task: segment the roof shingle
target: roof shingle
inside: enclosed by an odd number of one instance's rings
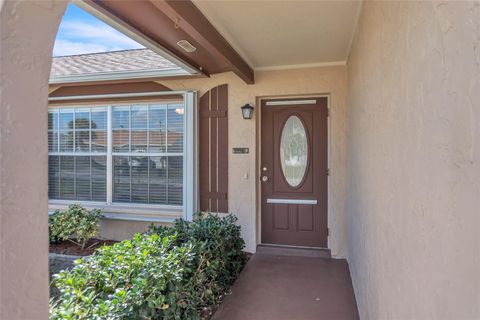
[[[51,76],[53,78],[58,77],[83,75],[105,73],[147,71],[160,70],[158,71],[175,70],[182,70],[181,68],[149,49],[135,49],[133,50],[127,50],[99,53],[86,54],[70,56],[53,57],[52,61]]]

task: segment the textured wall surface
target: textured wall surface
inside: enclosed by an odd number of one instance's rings
[[[100,226],[100,237],[107,239],[118,240],[120,241],[126,239],[131,238],[137,233],[142,233],[146,231],[153,222],[134,221],[116,220],[111,219],[110,221],[106,219],[101,221]],[[154,225],[172,225],[169,223],[154,223]]]
[[[332,111],[331,128],[330,229],[329,246],[337,257],[348,257],[362,319],[480,319],[480,213],[480,141],[477,137],[480,130],[480,6],[478,2],[368,2],[364,4],[348,66],[349,107],[347,112],[347,68],[339,67],[260,72],[255,85],[247,85],[229,72],[206,79],[165,81],[166,86],[176,89],[196,89],[202,93],[219,84],[229,83],[229,147],[250,147],[249,155],[229,155],[230,170],[229,189],[231,211],[239,217],[248,251],[253,251],[260,240],[257,193],[258,187],[257,173],[258,107],[253,121],[242,120],[239,107],[246,103],[257,103],[259,97],[316,94],[330,94]],[[0,87],[0,319],[44,319],[48,318],[47,227],[47,160],[46,117],[49,64],[54,35],[66,3],[47,1],[0,1]],[[113,234],[122,230],[124,222],[116,221],[105,229]],[[134,228],[142,229],[145,224],[137,223]]]
[[[329,240],[329,246],[332,250],[332,254],[338,257],[346,257],[345,173],[345,160],[346,136],[345,132],[346,106],[346,89],[347,83],[345,66],[318,68],[260,72],[256,73],[256,83],[252,85],[247,85],[232,73],[227,73],[215,75],[210,78],[168,81],[161,83],[173,89],[192,89],[199,90],[200,95],[219,84],[228,83],[229,90],[229,209],[239,217],[239,221],[242,226],[243,236],[247,244],[247,250],[253,252],[260,241],[259,229],[260,225],[257,207],[258,202],[256,198],[257,194],[258,182],[256,166],[257,155],[256,144],[259,134],[257,123],[259,119],[259,106],[255,111],[253,120],[244,120],[241,114],[240,107],[246,103],[255,105],[258,97],[275,96],[319,94],[330,94],[332,115],[330,133],[331,151],[330,204],[329,226],[331,233]],[[246,147],[250,148],[250,153],[245,155],[233,155],[230,150],[234,147]],[[244,178],[248,173],[248,179]]]
[[[480,187],[480,3],[471,2],[365,2],[348,64],[349,93],[347,165],[348,256],[357,299],[362,319],[480,319]]]
[[[0,158],[0,319],[10,320],[25,319],[48,319],[48,246],[47,209],[47,108],[48,80],[53,42],[60,19],[66,6],[66,2],[44,1],[8,1],[3,3],[0,13]]]

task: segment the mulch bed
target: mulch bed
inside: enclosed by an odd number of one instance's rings
[[[92,239],[87,242],[84,250],[80,246],[68,240],[59,242],[54,244],[50,244],[49,248],[49,252],[53,253],[78,256],[87,256],[93,254],[96,249],[106,245],[112,245],[119,241],[109,240],[96,239]]]

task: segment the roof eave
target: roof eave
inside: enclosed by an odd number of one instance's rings
[[[184,70],[180,69],[172,69],[168,70],[155,70],[133,71],[119,72],[99,73],[85,74],[62,76],[56,76],[50,77],[49,82],[50,85],[56,85],[72,83],[80,83],[101,82],[105,81],[108,82],[118,80],[146,79],[153,78],[164,78],[184,76],[189,76],[193,75]]]

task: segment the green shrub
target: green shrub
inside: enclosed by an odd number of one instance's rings
[[[100,209],[87,210],[79,205],[72,205],[65,211],[56,210],[53,214],[49,216],[49,238],[51,243],[54,242],[68,240],[72,241],[80,245],[84,248],[89,239],[95,237],[98,233],[98,224],[103,215]],[[73,241],[75,238],[77,242]]]
[[[163,236],[171,234],[175,235],[175,245],[182,246],[190,243],[194,244],[193,249],[195,253],[195,257],[193,263],[196,271],[192,276],[192,283],[196,291],[202,292],[201,299],[198,303],[201,306],[217,304],[219,295],[227,290],[237,277],[244,265],[246,260],[243,250],[245,244],[240,235],[240,227],[236,225],[237,218],[231,214],[223,218],[210,214],[201,214],[198,219],[191,223],[183,220],[177,220],[172,228],[164,227],[150,227],[150,232],[156,233]]]
[[[199,319],[201,309],[205,306],[217,303],[219,295],[225,292],[237,277],[245,262],[243,251],[244,243],[240,236],[240,228],[235,225],[236,218],[229,216],[222,218],[209,215],[193,222],[177,220],[173,227],[151,227],[149,234],[141,235],[137,234],[132,240],[126,240],[111,246],[101,248],[92,256],[84,260],[78,260],[71,271],[63,271],[54,277],[54,284],[60,291],[59,298],[51,301],[50,316],[54,319]]]

